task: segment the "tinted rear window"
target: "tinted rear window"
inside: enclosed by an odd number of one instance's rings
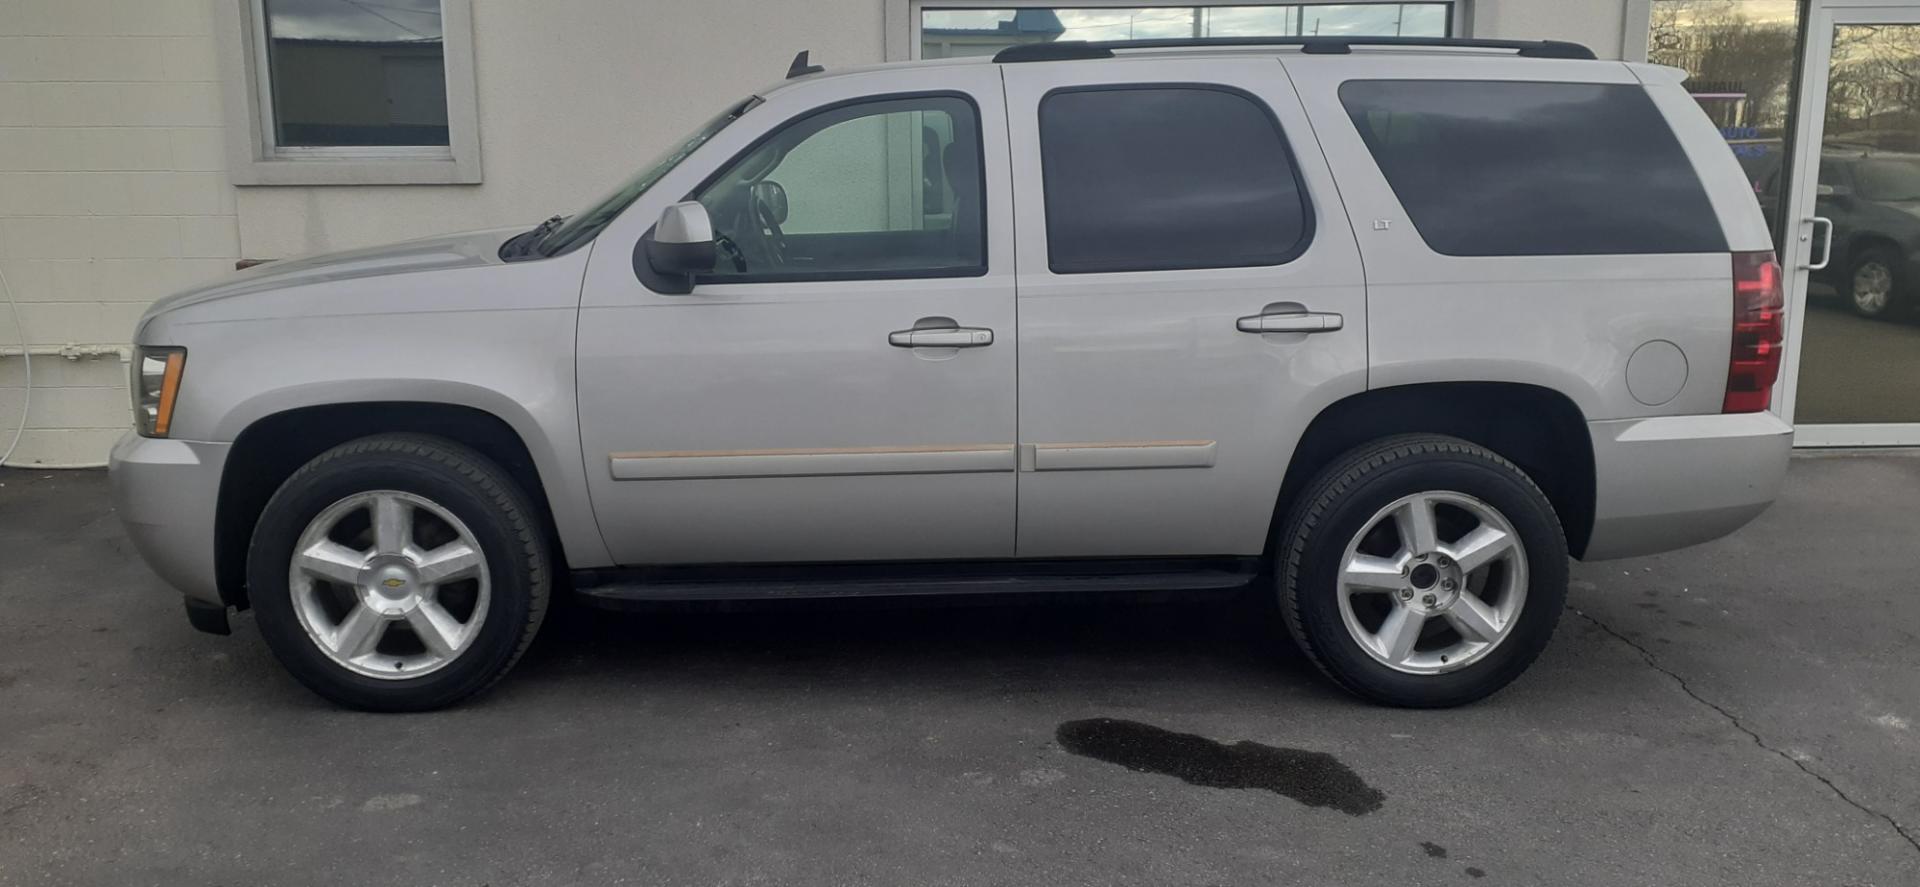
[[[1391,81],[1349,81],[1340,87],[1339,97],[1423,240],[1438,253],[1459,256],[1490,256],[1720,252],[1727,248],[1719,222],[1687,156],[1644,89],[1633,85],[1484,81]]]
[[[1041,101],[1039,112],[1050,269],[1056,273],[1133,271],[1275,265],[1298,256],[1310,234],[1309,217],[1299,180],[1280,128],[1270,111],[1252,96],[1222,87],[1153,86],[1055,91]]]

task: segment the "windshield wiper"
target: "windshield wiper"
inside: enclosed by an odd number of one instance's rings
[[[553,232],[564,224],[567,217],[560,215],[554,215],[541,223],[528,235],[527,248],[530,252],[538,248],[541,243]]]
[[[566,216],[556,215],[544,221],[534,228],[513,237],[501,248],[502,258],[509,259],[523,258],[534,254],[541,242],[566,222]]]

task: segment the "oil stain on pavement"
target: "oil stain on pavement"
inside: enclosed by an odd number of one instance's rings
[[[1330,754],[1241,741],[1228,745],[1198,735],[1175,732],[1144,723],[1106,718],[1094,718],[1061,723],[1055,738],[1069,752],[1126,767],[1133,771],[1170,775],[1194,785],[1217,788],[1266,789],[1313,807],[1329,807],[1357,817],[1380,809],[1386,796],[1365,783],[1355,772]]]

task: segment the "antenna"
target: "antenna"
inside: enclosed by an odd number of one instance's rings
[[[799,77],[824,72],[824,66],[809,64],[809,50],[801,50],[794,58],[786,74],[786,79],[793,79]]]

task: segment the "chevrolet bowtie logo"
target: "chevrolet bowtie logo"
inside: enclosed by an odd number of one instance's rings
[[[389,588],[400,588],[406,584],[404,580],[397,578],[391,578],[384,580],[383,584]]]

